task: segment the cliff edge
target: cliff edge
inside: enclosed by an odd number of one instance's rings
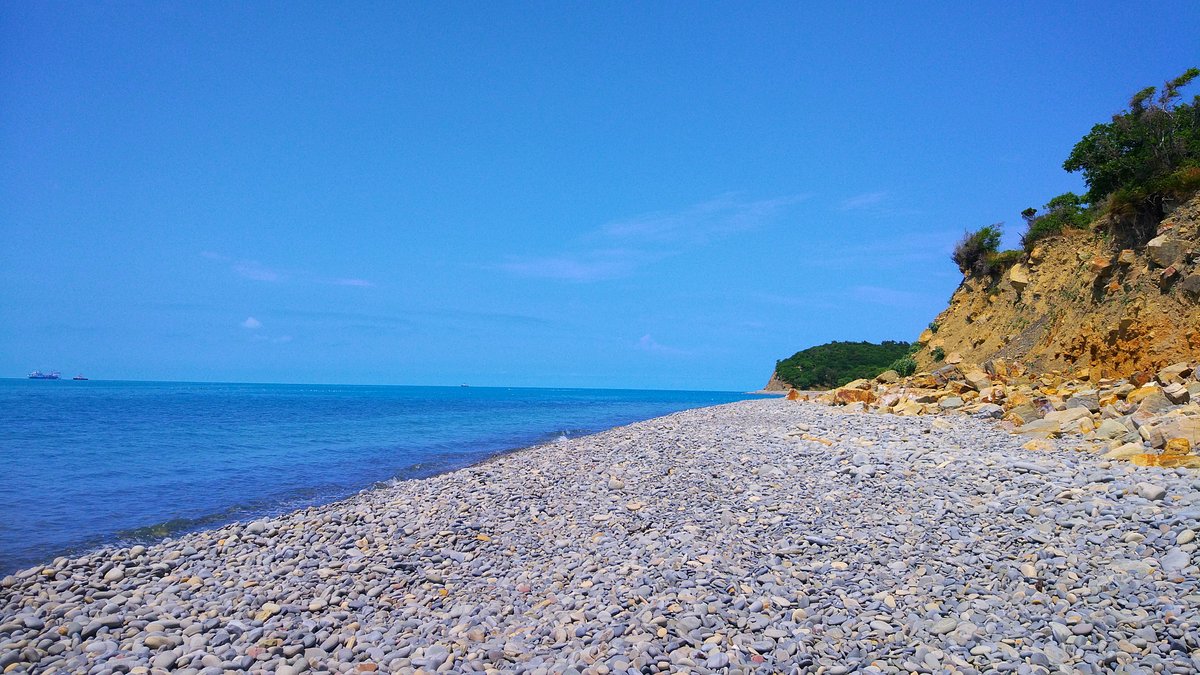
[[[982,363],[999,358],[1022,363],[1032,372],[1071,371],[1093,379],[1125,376],[1138,371],[1150,371],[1200,355],[1200,198],[1198,194],[1170,212],[1159,224],[1156,236],[1143,246],[1120,250],[1110,240],[1108,223],[1102,217],[1086,230],[1069,230],[1041,241],[1019,262],[997,275],[968,275],[938,317],[918,339],[921,349],[914,355],[921,370],[933,370],[947,363]]]

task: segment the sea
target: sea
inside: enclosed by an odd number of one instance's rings
[[[752,398],[747,394],[733,392],[520,388],[246,384],[0,379],[0,575],[105,546],[152,542],[191,531],[333,501],[392,481],[419,478],[460,468],[507,451],[578,436],[682,410]]]

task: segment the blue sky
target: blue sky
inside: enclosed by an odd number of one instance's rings
[[[1002,220],[1015,244],[1022,209],[1083,184],[1060,167],[1075,140],[1119,110],[1133,92],[1200,64],[1200,3],[768,3],[160,3],[41,3],[0,3],[0,376],[19,377],[35,367],[113,379],[726,389],[745,390],[764,384],[776,359],[830,339],[913,339],[943,306],[961,279],[947,255],[962,231]]]

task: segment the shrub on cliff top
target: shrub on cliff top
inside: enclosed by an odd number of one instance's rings
[[[990,258],[989,265],[993,274],[1001,273],[1023,260],[1026,252],[1018,250],[1007,250],[994,254]]]
[[[1178,77],[1165,83],[1160,91],[1150,86],[1133,95],[1127,110],[1114,115],[1111,122],[1098,124],[1075,145],[1062,167],[1068,171],[1082,173],[1089,190],[1086,197],[1093,204],[1106,203],[1114,233],[1136,245],[1154,234],[1156,223],[1165,215],[1165,204],[1187,197],[1200,187],[1200,95],[1196,95],[1190,103],[1182,103],[1179,90],[1193,82],[1200,74],[1200,69],[1190,68]]]
[[[1065,229],[1085,229],[1092,220],[1092,215],[1086,199],[1072,192],[1068,192],[1051,199],[1043,208],[1045,212],[1039,215],[1037,209],[1029,208],[1022,212],[1022,217],[1027,223],[1027,230],[1022,236],[1021,241],[1024,252],[1030,252],[1037,242],[1047,237],[1057,235]]]
[[[991,273],[991,257],[997,253],[1001,235],[1001,224],[996,224],[986,226],[974,232],[965,232],[963,237],[955,247],[952,258],[962,273],[967,276],[976,275],[983,276]]]

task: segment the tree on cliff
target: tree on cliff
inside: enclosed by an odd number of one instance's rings
[[[1088,188],[1087,201],[1097,205],[1107,198],[1109,212],[1118,215],[1144,216],[1138,220],[1155,222],[1163,216],[1163,201],[1184,196],[1200,188],[1200,95],[1195,96],[1190,103],[1182,103],[1180,90],[1200,76],[1200,69],[1191,68],[1178,77],[1165,83],[1160,91],[1149,86],[1133,95],[1128,109],[1112,117],[1112,122],[1095,125],[1087,135],[1076,144],[1062,167],[1069,172],[1081,171]]]

